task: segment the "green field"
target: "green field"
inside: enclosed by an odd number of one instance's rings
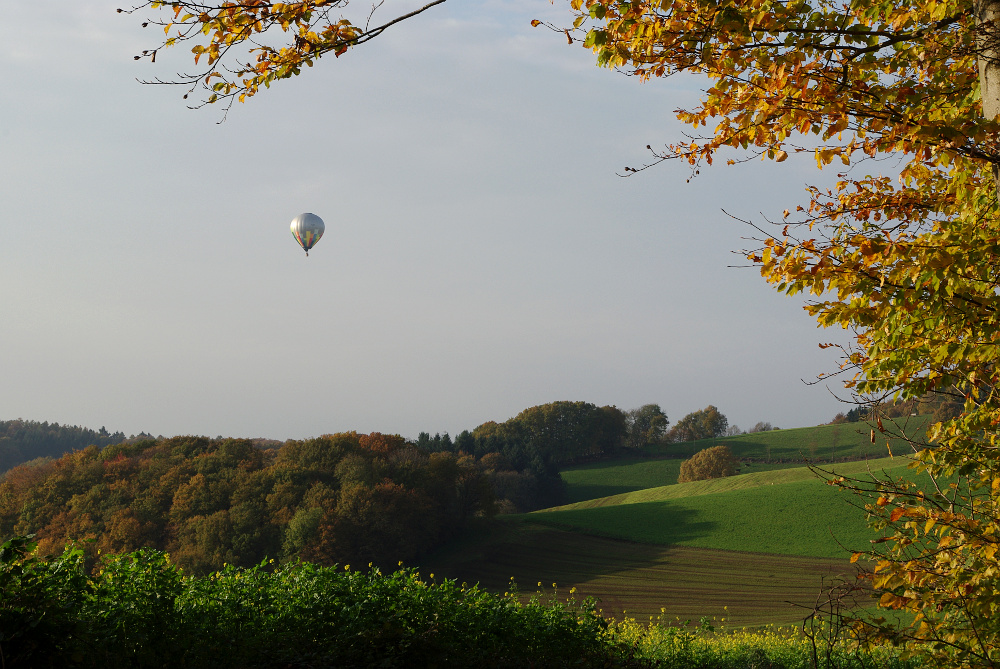
[[[727,444],[739,460],[752,459],[762,461],[828,462],[845,459],[880,458],[889,455],[885,436],[878,435],[874,444],[870,440],[871,425],[860,422],[780,430],[676,444],[666,444],[649,447],[644,451],[649,456],[687,458],[700,450],[719,444]],[[916,416],[885,421],[884,425],[888,432],[897,432],[922,441],[930,420],[930,416]],[[902,438],[888,440],[894,455],[912,454],[912,446]]]
[[[662,486],[676,484],[682,460],[677,458],[665,459],[629,459],[595,463],[562,470],[561,475],[566,485],[566,502],[571,503],[600,498]],[[745,473],[802,467],[801,463],[755,463],[742,463],[741,472]]]
[[[750,467],[744,466],[744,471],[758,469],[763,471],[751,471],[731,477],[644,488],[601,498],[594,498],[542,510],[535,513],[581,509],[656,501],[709,494],[714,494],[788,483],[818,481],[819,472],[831,472],[846,475],[863,474],[870,470],[881,476],[884,471],[893,476],[903,475],[911,459],[899,457],[816,465],[817,473],[800,464],[755,464]]]
[[[663,613],[667,619],[698,620],[703,616],[726,618],[726,624],[733,627],[795,622],[804,618],[803,606],[812,606],[824,580],[854,575],[844,553],[840,559],[832,559],[771,555],[758,555],[689,547],[668,547],[629,542],[561,530],[512,517],[421,562],[422,573],[473,583],[501,592],[509,588],[512,577],[526,596],[535,592],[541,582],[544,599],[552,596],[552,583],[557,583],[556,597],[566,599],[571,588],[576,588],[575,597],[593,596],[600,599],[604,615],[636,617],[640,620]]]
[[[566,503],[573,503],[668,485],[676,484],[682,461],[696,452],[717,444],[726,444],[741,461],[741,473],[759,472],[800,467],[807,462],[818,463],[886,457],[889,453],[885,438],[880,436],[873,445],[870,439],[870,427],[865,423],[850,423],[756,433],[725,438],[656,446],[645,449],[645,457],[632,457],[577,466],[562,471],[561,475],[566,484]],[[905,418],[897,427],[913,437],[924,434],[929,422],[929,416]],[[890,439],[889,443],[894,455],[905,455],[912,452],[911,445],[901,439]]]
[[[534,522],[596,535],[644,543],[776,554],[833,558],[844,555],[844,547],[863,549],[874,536],[865,523],[864,512],[848,503],[857,499],[817,478],[809,469],[800,467],[648,489],[531,513]],[[863,474],[869,468],[899,476],[906,472],[906,463],[902,458],[828,465],[828,469],[843,474]]]

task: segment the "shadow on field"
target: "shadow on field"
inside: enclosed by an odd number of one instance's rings
[[[718,529],[716,521],[699,520],[699,512],[665,500],[560,511],[548,511],[531,515],[533,521],[570,530],[585,527],[588,534],[666,545],[676,544],[710,535]]]
[[[481,585],[493,590],[506,590],[513,578],[521,591],[534,592],[539,581],[550,591],[553,584],[579,584],[619,573],[640,569],[655,561],[663,548],[586,535],[531,523],[501,522],[489,533],[481,533],[456,551],[431,557],[425,564],[434,567],[438,575]]]
[[[566,599],[575,587],[574,598],[597,597],[606,616],[664,616],[666,620],[697,620],[702,616],[725,617],[729,626],[795,622],[803,616],[790,602],[811,606],[825,578],[854,572],[846,560],[742,553],[722,550],[643,544],[577,533],[537,524],[530,518],[504,520],[484,527],[421,561],[421,572],[427,576],[452,578],[499,592],[509,591],[512,578],[525,598],[537,592],[542,599]],[[676,532],[707,532],[695,518],[681,518]]]

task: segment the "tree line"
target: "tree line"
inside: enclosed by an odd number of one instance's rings
[[[227,564],[250,566],[269,556],[286,561],[302,559],[324,564],[345,563],[395,565],[398,560],[411,560],[450,538],[475,519],[561,503],[564,487],[557,468],[566,463],[618,454],[636,421],[617,409],[580,402],[556,402],[527,409],[508,421],[486,423],[451,440],[424,434],[414,443],[398,435],[342,433],[280,444],[251,440],[187,436],[136,440],[73,429],[95,442],[58,458],[40,458],[13,468],[0,477],[0,537],[36,533],[42,553],[54,553],[70,540],[81,541],[90,560],[103,553],[149,547],[167,551],[186,569],[202,574]],[[43,424],[29,424],[36,435]]]
[[[560,466],[637,452],[647,446],[678,443],[780,429],[762,420],[746,431],[729,423],[728,418],[714,405],[689,413],[672,426],[659,404],[648,404],[624,412],[613,406],[598,407],[584,402],[556,402],[529,408],[504,423],[486,422],[472,431],[464,431],[453,439],[447,434],[431,436],[425,432],[420,433],[416,444],[432,450],[456,450],[480,455],[493,452],[518,452],[519,444]]]
[[[61,425],[56,422],[51,423],[18,419],[0,421],[0,473],[20,464],[39,458],[56,458],[74,450],[82,449],[90,445],[101,447],[122,442],[127,438],[122,432],[109,433],[103,426],[97,431],[79,426]]]
[[[453,439],[450,435],[421,432],[414,444],[424,450],[474,454],[478,457],[493,453],[503,456],[499,464],[519,471],[530,467],[541,479],[551,475],[559,466],[611,457],[653,445],[744,434],[737,425],[730,426],[726,417],[713,405],[687,415],[672,426],[666,414],[658,404],[648,404],[626,411],[610,406],[601,407],[585,402],[558,401],[528,408],[503,423],[489,421],[471,430],[464,430]],[[38,459],[53,458],[94,445],[100,448],[124,442],[135,442],[152,439],[152,435],[144,433],[127,437],[122,431],[111,433],[103,426],[98,430],[72,425],[16,419],[0,421],[0,473],[18,465]],[[254,444],[261,447],[279,447],[282,442],[268,439],[252,439]],[[769,423],[759,422],[747,432],[756,432],[774,429]],[[859,410],[852,410],[847,419],[856,421]],[[518,508],[532,506],[519,503]]]

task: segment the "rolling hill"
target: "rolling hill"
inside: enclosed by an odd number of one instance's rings
[[[644,543],[802,556],[835,558],[844,555],[845,548],[864,548],[874,536],[865,524],[864,511],[852,505],[853,497],[815,477],[811,469],[800,467],[647,489],[530,513],[533,522],[595,535]],[[828,465],[827,470],[843,474],[864,474],[868,468],[900,477],[907,469],[903,458]]]
[[[726,444],[741,463],[741,473],[759,472],[800,467],[805,464],[883,458],[891,452],[896,455],[910,454],[913,448],[901,438],[887,440],[880,436],[873,445],[870,436],[870,427],[865,423],[846,423],[748,434],[723,438],[653,446],[644,449],[644,457],[631,457],[586,464],[563,469],[560,474],[566,485],[566,503],[573,503],[668,485],[676,483],[682,460],[705,448],[720,444]],[[929,415],[902,419],[897,429],[915,439],[922,439],[930,420]]]
[[[744,474],[729,478],[645,488],[512,517],[431,555],[421,563],[422,570],[500,590],[510,587],[511,577],[530,594],[542,583],[543,597],[552,597],[552,583],[558,584],[557,596],[564,599],[574,587],[576,596],[597,596],[606,615],[692,619],[708,616],[726,617],[730,625],[754,625],[800,621],[824,584],[836,578],[854,578],[846,546],[863,547],[877,535],[866,526],[863,511],[849,504],[852,497],[818,479],[807,467],[798,466]],[[862,475],[869,469],[898,477],[906,472],[907,458],[897,457],[861,462],[836,463],[826,468],[840,473]],[[616,479],[607,485],[634,486],[637,481],[628,479],[628,464],[617,464]],[[647,472],[637,468],[640,480]]]
[[[566,469],[560,472],[562,478],[566,485],[565,494],[567,504],[602,498],[659,487],[676,484],[682,460],[678,458],[638,459],[627,459],[594,463]],[[741,464],[741,473],[768,471],[780,469],[801,468],[803,463],[745,463]]]
[[[930,415],[885,420],[885,427],[889,432],[897,434],[897,438],[887,439],[880,434],[872,444],[870,431],[872,427],[865,422],[847,423],[762,432],[690,442],[655,445],[647,447],[644,451],[647,456],[688,458],[699,450],[719,444],[726,444],[741,461],[751,460],[774,462],[831,462],[843,460],[886,457],[890,450],[896,455],[911,453],[913,449],[903,436],[921,442],[931,421]]]

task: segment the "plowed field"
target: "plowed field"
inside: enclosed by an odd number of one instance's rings
[[[450,577],[500,591],[507,589],[512,576],[525,596],[537,590],[541,581],[545,600],[552,596],[552,582],[557,583],[557,596],[564,600],[574,586],[578,599],[588,595],[600,598],[604,615],[644,618],[660,615],[663,608],[665,618],[697,621],[703,616],[726,618],[727,627],[799,621],[806,614],[794,605],[811,606],[825,581],[842,574],[853,579],[853,571],[846,559],[830,559],[758,554],[696,548],[655,546],[586,535],[524,523],[509,522],[492,531],[492,535],[426,561],[422,571],[441,577]]]

